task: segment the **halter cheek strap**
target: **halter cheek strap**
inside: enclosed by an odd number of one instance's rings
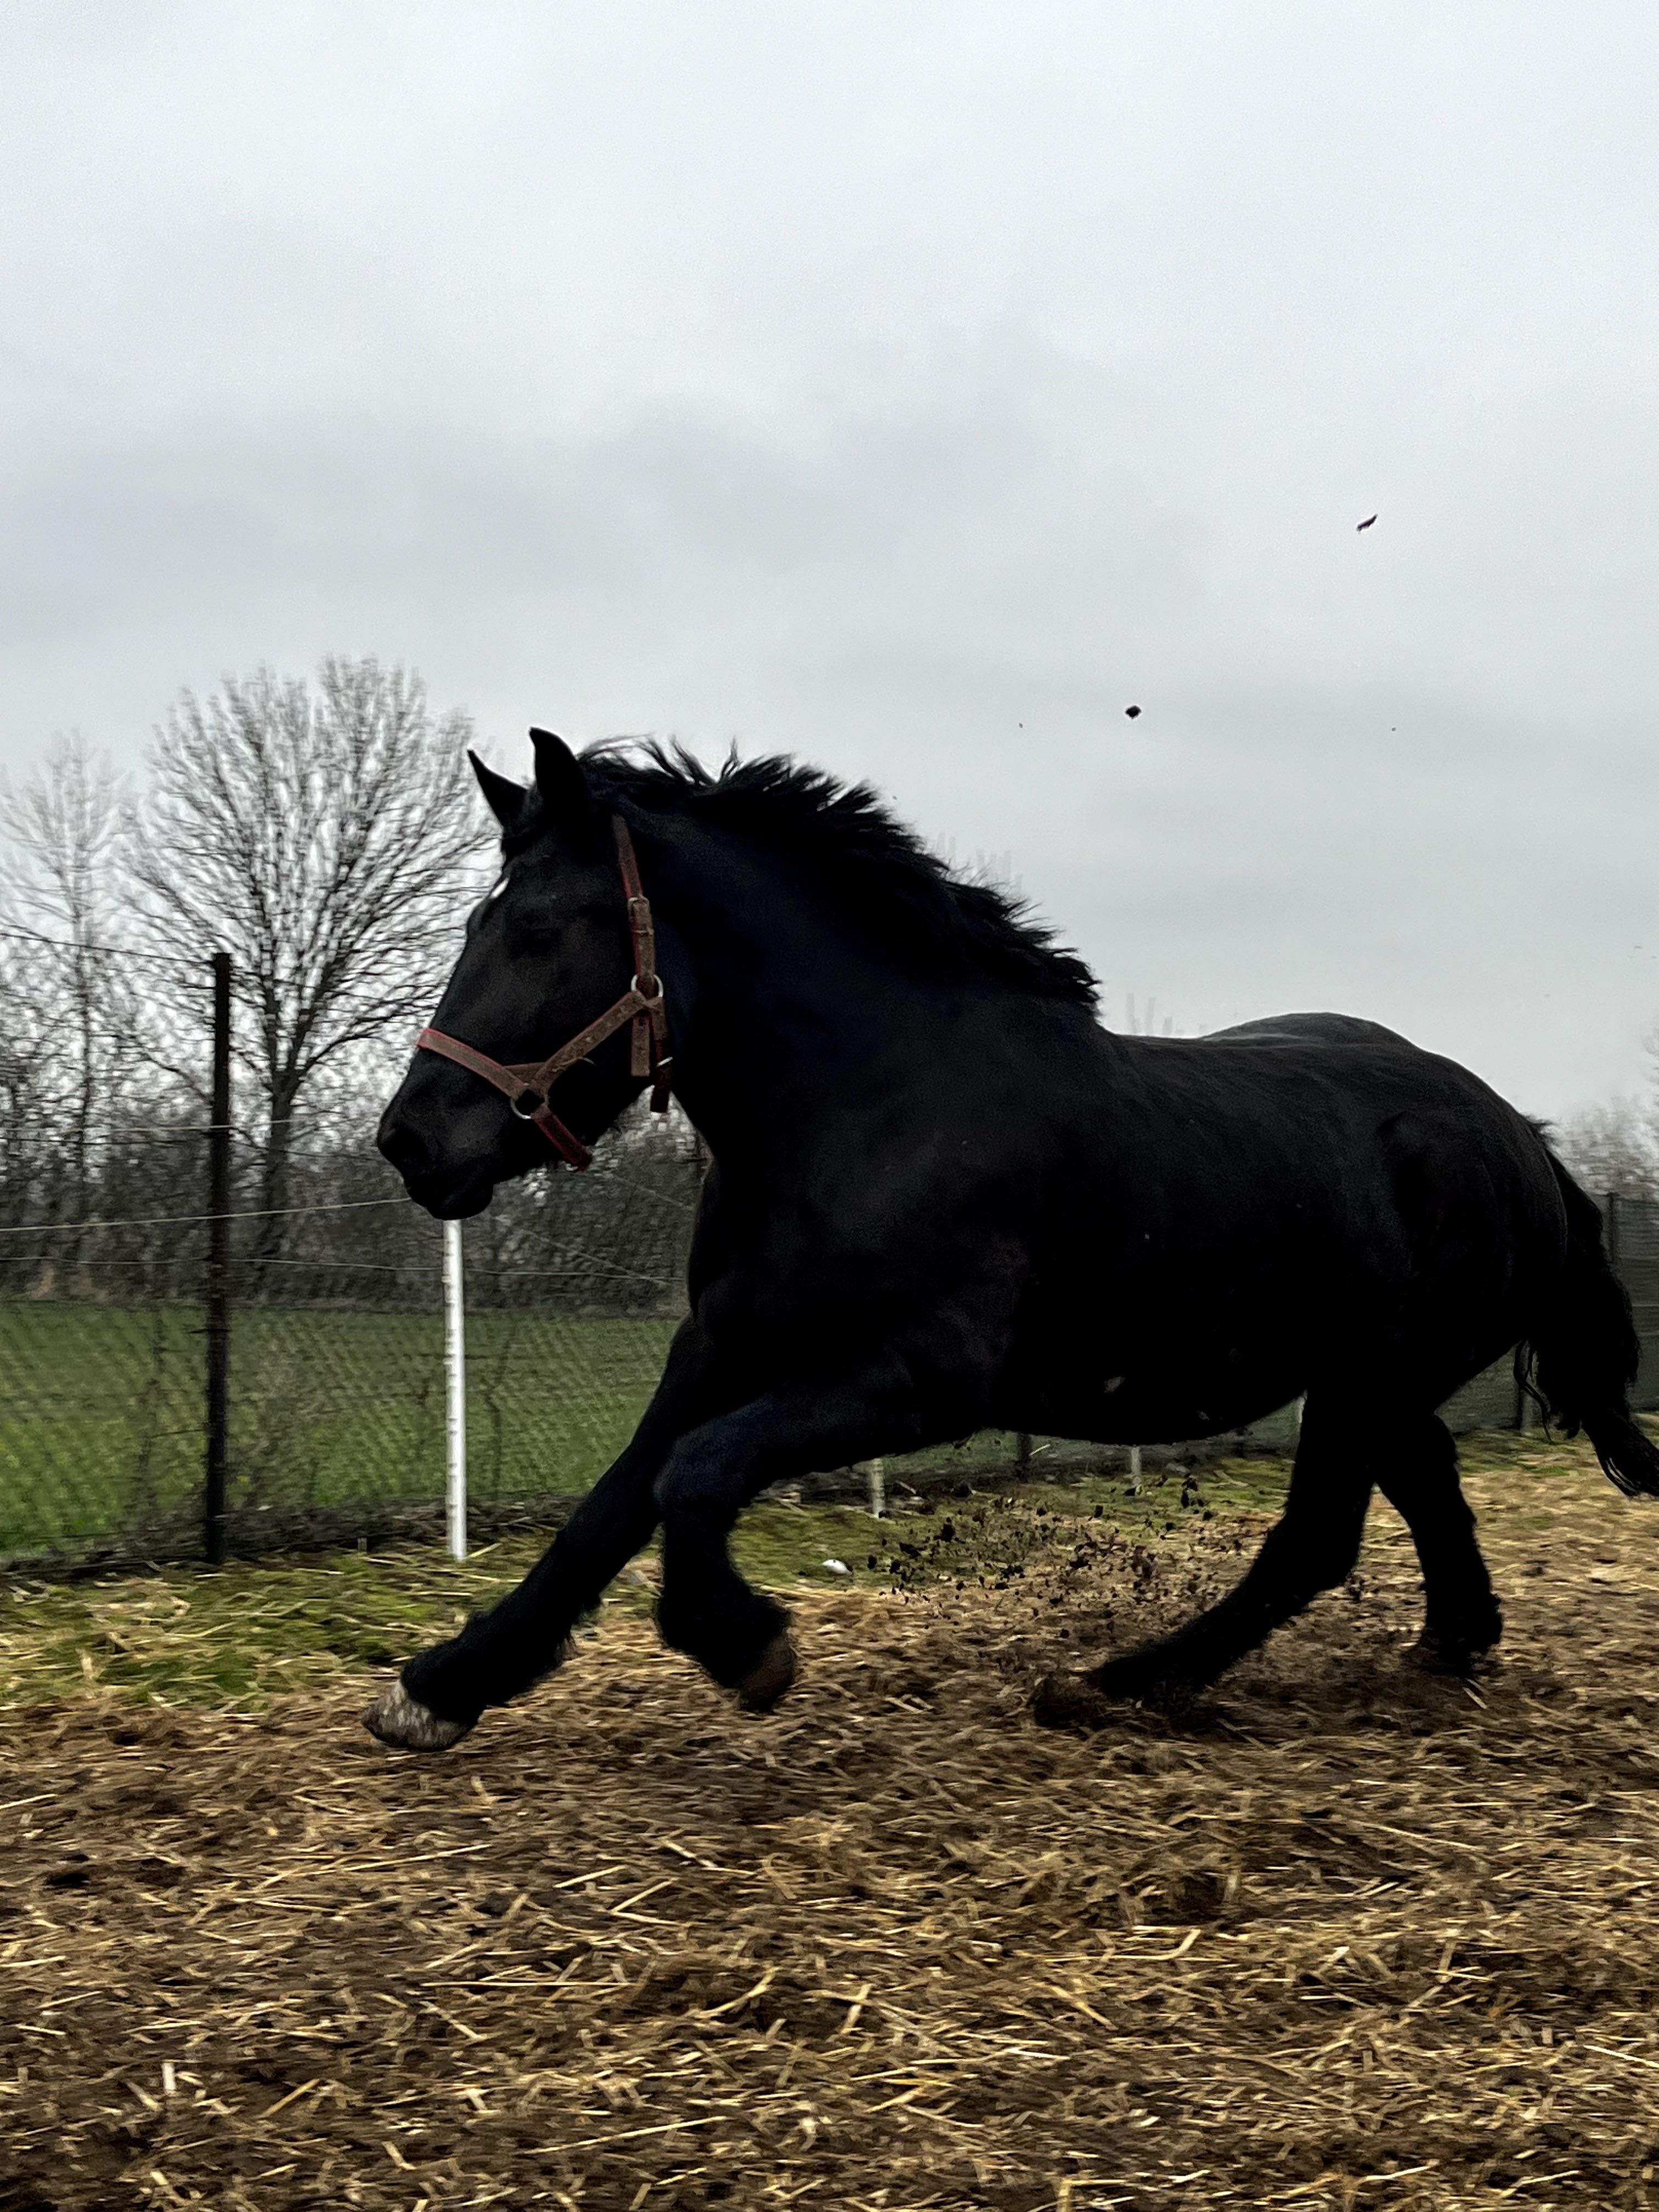
[[[533,1122],[572,1169],[580,1171],[591,1164],[590,1149],[552,1112],[548,1095],[557,1079],[624,1025],[632,1024],[630,1072],[635,1078],[653,1078],[652,1111],[665,1113],[672,1089],[672,1055],[665,1050],[667,1030],[663,988],[655,967],[654,927],[626,822],[618,815],[611,817],[634,953],[634,976],[629,990],[545,1060],[537,1063],[501,1064],[465,1043],[428,1027],[420,1032],[416,1047],[451,1060],[505,1093],[518,1116]]]

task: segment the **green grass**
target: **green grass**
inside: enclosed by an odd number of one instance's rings
[[[275,1557],[215,1571],[187,1567],[69,1583],[0,1576],[0,1708],[92,1692],[144,1703],[257,1709],[274,1697],[390,1666],[446,1633],[517,1583],[548,1540],[534,1531],[502,1539],[458,1565],[436,1544]],[[1002,1485],[932,1500],[878,1522],[856,1506],[761,1504],[742,1517],[732,1543],[733,1557],[751,1582],[777,1590],[910,1588],[1017,1577],[1037,1554],[1076,1541],[1079,1523],[1097,1521],[1151,1540],[1191,1520],[1279,1510],[1288,1475],[1283,1460],[1217,1462],[1194,1474],[1151,1470],[1137,1486],[1121,1474],[1012,1490]],[[1484,1526],[1526,1532],[1547,1528],[1558,1478],[1595,1489],[1601,1480],[1586,1446],[1489,1432],[1463,1440],[1466,1473],[1500,1477],[1498,1495],[1476,1493]],[[604,1613],[643,1613],[653,1596],[647,1560],[611,1586]]]
[[[0,1559],[98,1549],[174,1555],[194,1542],[203,1480],[204,1335],[198,1308],[14,1300],[0,1303]],[[238,1313],[233,1332],[230,1505],[247,1516],[338,1511],[371,1525],[383,1509],[436,1504],[442,1493],[445,1444],[441,1319],[435,1315],[255,1308]],[[477,1310],[468,1319],[469,1494],[483,1516],[521,1501],[584,1491],[626,1443],[656,1382],[673,1328],[672,1321],[568,1316]],[[895,1490],[921,1466],[977,1480],[1009,1464],[1012,1438],[988,1431],[963,1443],[887,1463]],[[1070,1448],[1039,1443],[1031,1471],[1039,1474]]]
[[[257,1708],[276,1695],[391,1665],[459,1626],[471,1609],[490,1603],[519,1580],[548,1540],[544,1532],[505,1537],[458,1565],[435,1545],[283,1556],[212,1570],[185,1567],[70,1583],[0,1577],[0,1707],[94,1692],[146,1703]],[[744,1516],[732,1546],[738,1565],[755,1583],[775,1589],[914,1587],[926,1581],[1006,1576],[1097,1514],[1121,1526],[1155,1530],[1188,1515],[1274,1504],[1283,1490],[1283,1468],[1231,1462],[1206,1471],[1199,1491],[1176,1476],[1131,1486],[1116,1478],[952,1497],[877,1522],[857,1506],[760,1504]],[[604,1611],[641,1614],[653,1601],[649,1574],[633,1571],[611,1588]]]
[[[0,1559],[97,1551],[175,1556],[191,1547],[199,1517],[203,1463],[204,1338],[199,1309],[13,1299],[0,1302]],[[334,1513],[371,1527],[395,1509],[438,1504],[444,1479],[442,1325],[437,1314],[250,1309],[237,1313],[233,1334],[229,1502],[246,1528],[265,1516],[281,1541],[293,1539],[282,1516]],[[585,1490],[626,1443],[656,1382],[673,1328],[672,1321],[568,1316],[542,1309],[524,1312],[477,1310],[469,1316],[469,1487],[483,1516],[518,1503]],[[988,1431],[961,1445],[887,1463],[895,1487],[921,1466],[978,1480],[1008,1465],[1012,1438]],[[1078,1448],[1039,1442],[1031,1472],[1058,1465]],[[1294,1432],[1284,1417],[1253,1432],[1255,1441],[1288,1445]]]
[[[188,1525],[198,1512],[203,1459],[204,1340],[199,1310],[177,1305],[137,1309],[10,1300],[0,1305],[0,1555],[36,1553]],[[366,1507],[440,1497],[444,1459],[442,1324],[436,1316],[332,1311],[248,1310],[235,1317],[232,1353],[231,1504],[244,1510]],[[469,1321],[469,1475],[472,1495],[484,1510],[524,1497],[583,1490],[625,1443],[659,1374],[672,1322],[562,1314],[476,1312]]]

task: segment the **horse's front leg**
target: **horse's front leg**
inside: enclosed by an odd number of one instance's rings
[[[365,1724],[380,1741],[398,1747],[441,1751],[469,1731],[486,1707],[506,1703],[554,1669],[566,1656],[574,1624],[596,1604],[605,1587],[653,1535],[659,1516],[653,1486],[683,1429],[708,1413],[711,1364],[695,1323],[688,1321],[677,1333],[660,1383],[629,1445],[582,1499],[544,1554],[516,1588],[487,1612],[473,1615],[458,1635],[418,1655],[403,1668],[399,1679],[364,1716]]]
[[[688,1431],[677,1440],[655,1481],[656,1498],[664,1533],[662,1585],[657,1619],[665,1643],[693,1656],[719,1685],[732,1690],[750,1710],[768,1711],[791,1686],[796,1667],[784,1608],[749,1585],[731,1562],[726,1540],[739,1510],[769,1485],[900,1449],[915,1424],[913,1389],[904,1364],[895,1358],[836,1385],[771,1392]]]

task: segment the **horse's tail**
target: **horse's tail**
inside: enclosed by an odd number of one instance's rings
[[[1608,1479],[1624,1493],[1659,1496],[1659,1449],[1632,1418],[1628,1400],[1641,1352],[1629,1297],[1606,1256],[1600,1211],[1553,1154],[1550,1158],[1567,1217],[1565,1261],[1516,1356],[1516,1377],[1549,1420],[1570,1437],[1583,1429]]]

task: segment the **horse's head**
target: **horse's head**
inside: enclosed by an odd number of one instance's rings
[[[433,1030],[503,1066],[542,1063],[629,991],[634,959],[628,908],[608,815],[596,805],[578,760],[558,738],[534,730],[536,777],[529,790],[472,760],[484,797],[503,829],[501,875],[467,921],[465,945],[434,1018]],[[381,1121],[377,1142],[416,1201],[441,1218],[468,1217],[487,1206],[495,1185],[553,1158],[548,1139],[525,1112],[538,1102],[532,1096],[513,1101],[487,1079],[433,1050],[419,1050]],[[585,1143],[606,1128],[642,1086],[631,1070],[629,1028],[626,1023],[559,1077],[550,1103],[562,1125]]]

